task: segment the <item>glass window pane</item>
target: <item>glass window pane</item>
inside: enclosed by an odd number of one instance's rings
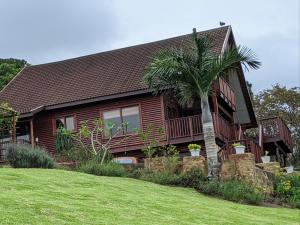
[[[118,128],[120,128],[122,124],[121,119],[120,112],[119,108],[118,110],[113,110],[104,112],[103,115],[105,131],[105,135],[107,136],[114,135],[118,132]]]
[[[60,126],[65,127],[65,125],[64,118],[60,118],[56,119],[56,128],[57,130]]]
[[[74,117],[66,117],[66,129],[69,130],[74,130],[75,129],[74,122]]]
[[[133,107],[129,107],[125,108],[122,109],[122,115],[123,123],[125,123],[125,132],[132,132],[136,129],[140,129],[140,118],[139,107],[137,106]]]

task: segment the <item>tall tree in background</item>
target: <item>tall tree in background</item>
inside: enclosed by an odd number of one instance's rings
[[[195,97],[201,99],[201,106],[203,131],[208,163],[208,175],[212,177],[217,176],[218,168],[218,159],[217,155],[218,149],[215,139],[215,135],[212,117],[209,104],[209,94],[213,83],[217,78],[225,75],[228,71],[236,68],[241,63],[248,68],[258,69],[261,63],[257,61],[254,54],[250,49],[243,47],[234,48],[224,52],[222,55],[212,53],[213,42],[210,37],[198,37],[195,28],[193,31],[193,45],[190,44],[179,49],[166,49],[158,53],[153,59],[149,66],[147,74],[144,76],[144,80],[149,87],[156,93],[163,93],[171,90],[178,98],[179,102],[183,105],[187,105],[191,103]]]
[[[254,105],[255,109],[258,119],[279,116],[286,122],[292,133],[294,144],[294,163],[300,164],[300,87],[287,88],[278,84],[276,84],[270,89],[263,90],[254,97]]]
[[[0,59],[0,90],[2,90],[5,86],[5,85],[9,83],[9,81],[13,79],[19,72],[19,71],[27,65],[30,65],[24,60],[22,60],[10,58],[11,59]]]

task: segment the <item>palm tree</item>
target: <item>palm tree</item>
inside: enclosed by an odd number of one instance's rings
[[[204,137],[208,163],[208,177],[217,177],[219,164],[217,155],[218,149],[215,139],[215,135],[211,111],[210,110],[208,97],[213,83],[217,78],[225,75],[229,70],[236,69],[240,64],[244,65],[247,70],[250,68],[254,69],[258,69],[261,63],[256,58],[253,52],[249,49],[245,47],[239,47],[230,49],[224,52],[221,55],[212,53],[213,41],[209,36],[202,37],[198,37],[195,28],[193,30],[193,42],[180,48],[173,48],[165,49],[157,53],[153,58],[144,77],[145,82],[154,93],[165,93],[171,91],[176,95],[180,104],[185,105],[191,104],[196,97],[201,99],[202,120]]]

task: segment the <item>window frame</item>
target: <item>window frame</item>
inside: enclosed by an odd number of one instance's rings
[[[57,129],[56,126],[56,122],[58,119],[62,119],[63,117],[65,127],[66,125],[66,118],[73,117],[74,127],[74,129],[69,131],[74,132],[78,131],[77,130],[77,123],[76,114],[65,114],[61,115],[56,115],[53,119],[53,134],[55,137]]]
[[[125,105],[118,107],[108,108],[102,111],[101,110],[100,117],[103,122],[103,126],[105,126],[104,113],[107,112],[115,110],[119,110],[121,119],[121,123],[123,123],[123,120],[122,109],[127,108],[136,107],[138,108],[139,122],[140,126],[139,129],[142,129],[143,125],[142,121],[141,104],[131,104],[129,105]],[[123,128],[123,132],[119,134],[114,136],[115,137],[123,137],[129,134],[133,134],[136,132],[127,132],[125,133]],[[103,133],[103,138],[110,138],[106,136],[104,132]]]

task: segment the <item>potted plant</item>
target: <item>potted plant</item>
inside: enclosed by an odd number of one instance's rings
[[[262,162],[265,163],[269,163],[270,161],[270,156],[268,156],[269,151],[268,153],[268,151],[265,151],[265,155],[263,156],[261,156]]]
[[[245,146],[243,145],[239,142],[235,143],[232,145],[234,147],[236,154],[244,154],[245,152]]]
[[[196,156],[200,156],[200,154],[201,146],[197,144],[189,144],[188,147],[189,151],[190,149],[191,155],[192,157]]]

